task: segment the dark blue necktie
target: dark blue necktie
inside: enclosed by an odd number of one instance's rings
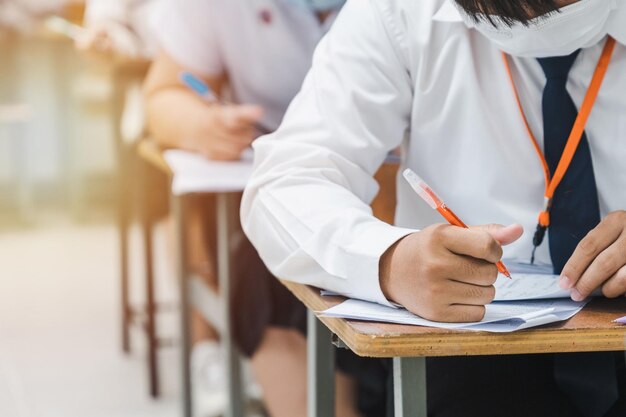
[[[555,274],[559,274],[582,238],[600,222],[599,204],[590,150],[586,134],[583,134],[581,141],[566,173],[555,192],[550,213],[550,225],[548,231],[550,252]],[[555,355],[555,377],[562,390],[568,394],[585,417],[601,417],[608,411],[618,397],[614,355],[610,353],[586,353]],[[568,56],[538,59],[547,79],[542,98],[544,138],[544,154],[552,176],[554,174],[578,114],[577,108],[566,88],[569,73],[580,51]]]

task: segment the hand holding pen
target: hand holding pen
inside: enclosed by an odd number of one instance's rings
[[[402,238],[384,253],[380,259],[379,268],[379,279],[382,292],[390,300],[402,305],[415,314],[430,320],[444,322],[471,322],[480,321],[484,315],[486,305],[493,301],[495,294],[494,284],[499,274],[497,263],[501,261],[502,253],[502,246],[514,242],[524,233],[520,225],[514,225],[506,227],[492,225],[473,228],[467,228],[445,224],[436,224]],[[450,210],[449,219],[457,218]],[[430,205],[436,209],[438,204]]]
[[[181,81],[191,90],[195,92],[198,96],[206,102],[212,104],[220,104],[223,106],[235,106],[235,104],[222,100],[204,81],[189,72],[181,72],[180,77]],[[253,124],[254,127],[261,136],[272,132],[262,125],[257,120]]]
[[[188,133],[186,137],[180,139],[180,147],[197,152],[210,159],[227,161],[238,160],[244,150],[250,147],[255,138],[259,137],[259,130],[268,131],[264,128],[257,125],[263,114],[263,109],[255,105],[238,105],[225,102],[219,99],[206,82],[187,72],[181,72],[178,77],[183,86],[206,104],[199,103],[194,97],[185,97],[184,103],[188,108],[188,120],[180,122],[191,124],[194,133]]]

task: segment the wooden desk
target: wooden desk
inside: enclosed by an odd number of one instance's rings
[[[569,320],[522,331],[502,334],[470,331],[461,331],[381,323],[353,321],[334,318],[316,317],[315,313],[333,306],[342,301],[342,297],[321,297],[317,289],[283,280],[284,285],[309,309],[309,349],[310,378],[320,378],[315,380],[309,379],[310,395],[314,395],[309,402],[313,408],[309,410],[309,415],[333,415],[333,404],[332,375],[328,370],[332,368],[332,349],[328,348],[332,334],[343,344],[359,356],[383,358],[393,358],[395,412],[396,416],[426,416],[426,390],[425,357],[579,352],[619,351],[625,349],[626,326],[612,323],[613,320],[626,314],[626,298],[593,300],[579,313]]]
[[[228,401],[227,417],[235,417],[244,416],[245,402],[241,370],[241,360],[233,339],[229,323],[231,275],[231,231],[233,227],[231,213],[235,210],[234,191],[218,191],[208,188],[178,194],[174,192],[170,193],[172,214],[176,223],[177,279],[179,287],[181,325],[181,359],[183,410],[183,417],[191,417],[193,413],[191,390],[190,359],[191,345],[190,341],[189,308],[193,307],[218,331],[225,356],[225,361]],[[192,276],[187,269],[186,239],[185,230],[186,196],[192,194],[212,194],[216,195],[217,237],[217,268],[219,294],[208,288],[200,278]],[[152,141],[142,141],[138,146],[138,153],[142,159],[166,174],[172,180],[174,176],[173,170],[165,159],[163,150]],[[148,245],[150,239],[149,235],[143,239]],[[151,225],[144,223],[144,230],[149,229]]]

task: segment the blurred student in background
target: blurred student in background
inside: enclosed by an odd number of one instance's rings
[[[0,28],[12,30],[17,32],[26,33],[34,31],[43,18],[62,9],[62,7],[71,2],[68,0],[0,0]]]
[[[109,55],[116,55],[136,60],[145,59],[151,59],[156,51],[156,42],[150,27],[150,20],[160,0],[85,0],[85,30],[76,41],[77,49]]]
[[[272,131],[278,127],[291,100],[298,91],[311,63],[314,50],[318,42],[330,27],[344,0],[305,1],[301,0],[166,0],[154,19],[161,49],[148,76],[145,87],[148,106],[148,126],[153,137],[164,146],[185,149],[219,160],[237,160],[259,134],[256,125]],[[268,272],[250,243],[238,232],[241,244],[236,251],[233,323],[236,340],[242,352],[250,358],[254,374],[262,388],[265,402],[271,415],[289,417],[306,415],[306,344],[304,335],[306,323],[304,307]],[[340,416],[358,416],[355,404],[356,388],[352,379],[340,372],[337,377],[339,395],[337,409]],[[204,101],[182,84],[180,78],[182,71],[189,71],[204,81],[222,100],[237,104],[217,104]]]

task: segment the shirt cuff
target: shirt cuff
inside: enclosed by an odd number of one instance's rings
[[[398,307],[385,297],[380,286],[379,273],[380,258],[393,244],[408,235],[419,231],[414,229],[395,227],[381,221],[374,223],[368,223],[358,234],[359,245],[356,251],[350,251],[350,264],[348,270],[348,297],[365,300],[392,307]]]

